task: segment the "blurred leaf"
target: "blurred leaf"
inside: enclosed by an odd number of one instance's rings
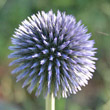
[[[61,7],[65,7],[72,6],[74,4],[74,0],[54,0],[53,2],[54,6]]]
[[[110,110],[110,101],[109,99],[106,103],[106,104],[103,105],[98,107],[97,110]]]
[[[66,110],[81,110],[81,107],[77,104],[72,103],[67,107],[70,107]]]
[[[24,110],[37,110],[34,108],[36,108],[34,104],[31,100],[27,99],[27,100],[23,102],[23,106]]]
[[[110,100],[104,105],[102,110],[110,110]]]
[[[56,110],[65,110],[66,104],[66,99],[60,98],[62,99],[56,99],[56,103],[55,101],[56,105]]]
[[[110,3],[108,2],[104,2],[106,3],[103,3],[101,8],[104,13],[110,17]]]
[[[0,9],[4,6],[7,0],[0,0]]]
[[[22,110],[16,106],[13,105],[2,101],[0,101],[0,110]]]

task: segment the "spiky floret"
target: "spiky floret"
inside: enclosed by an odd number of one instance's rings
[[[94,40],[89,40],[90,36],[91,38],[91,33],[87,33],[87,29],[83,24],[82,26],[81,21],[77,22],[76,21],[75,17],[71,15],[66,15],[65,12],[61,13],[60,11],[57,11],[57,15],[54,14],[52,10],[47,13],[43,11],[33,15],[26,20],[25,20],[20,24],[18,29],[16,29],[14,34],[12,38],[12,44],[14,44],[14,46],[10,46],[9,48],[10,50],[14,50],[14,52],[9,55],[9,58],[16,58],[16,60],[12,61],[9,66],[16,65],[14,64],[19,65],[17,68],[12,71],[12,74],[19,73],[17,77],[17,82],[22,79],[26,79],[25,80],[22,87],[29,85],[27,89],[30,94],[33,90],[36,90],[35,95],[38,96],[42,93],[41,92],[42,90],[44,94],[46,97],[48,93],[54,93],[55,98],[56,97],[61,97],[59,96],[66,97],[70,95],[70,94],[74,94],[79,90],[81,90],[81,86],[86,86],[84,85],[88,84],[88,80],[92,78],[92,73],[96,69],[94,60],[98,59],[94,57],[96,48],[93,48],[94,42]]]

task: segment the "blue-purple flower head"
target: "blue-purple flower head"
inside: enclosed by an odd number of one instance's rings
[[[22,22],[18,29],[16,29],[14,34],[12,38],[11,37],[13,46],[8,47],[10,50],[14,50],[14,52],[9,55],[9,58],[15,58],[17,59],[13,61],[9,64],[11,65],[18,65],[18,67],[12,71],[12,74],[18,73],[17,80],[17,82],[21,80],[21,79],[24,80],[22,87],[28,86],[27,89],[30,94],[33,91],[35,91],[35,95],[38,96],[43,92],[44,96],[48,96],[46,95],[49,94],[53,93],[55,97],[61,97],[59,96],[66,97],[70,95],[70,94],[74,94],[80,90],[81,90],[81,86],[84,86],[88,84],[88,80],[92,78],[93,74],[92,73],[96,69],[95,64],[95,60],[97,60],[98,59],[94,57],[96,48],[93,48],[94,42],[94,40],[89,40],[90,36],[91,38],[91,33],[87,33],[87,28],[80,22],[82,21],[76,22],[76,21],[75,17],[71,15],[66,15],[64,11],[62,14],[59,10],[56,15],[55,15],[52,10],[47,13],[43,11],[39,12],[38,13],[33,15]]]

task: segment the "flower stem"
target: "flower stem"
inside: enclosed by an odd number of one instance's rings
[[[50,96],[50,94],[47,95],[46,100],[46,110],[55,110],[55,98],[53,94],[53,92]]]

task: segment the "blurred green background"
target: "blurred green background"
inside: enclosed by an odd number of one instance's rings
[[[12,44],[10,38],[14,32],[14,29],[18,27],[18,24],[26,18],[34,13],[36,13],[39,11],[43,10],[47,12],[51,9],[56,13],[57,9],[61,11],[66,11],[67,14],[71,14],[75,16],[78,22],[81,19],[84,24],[87,25],[89,32],[92,32],[92,39],[95,39],[96,42],[95,47],[98,47],[98,52],[96,56],[100,59],[96,62],[97,69],[92,80],[89,81],[89,85],[88,85],[75,95],[72,95],[66,99],[64,99],[56,100],[56,110],[110,110],[110,0],[0,0],[0,110],[44,110],[45,106],[45,101],[42,95],[38,98],[35,97],[34,94],[30,95],[27,93],[26,88],[22,90],[21,86],[22,82],[16,83],[15,78],[15,76],[10,75],[10,71],[13,69],[7,66],[11,60],[7,58],[7,57],[10,52],[7,47]]]

